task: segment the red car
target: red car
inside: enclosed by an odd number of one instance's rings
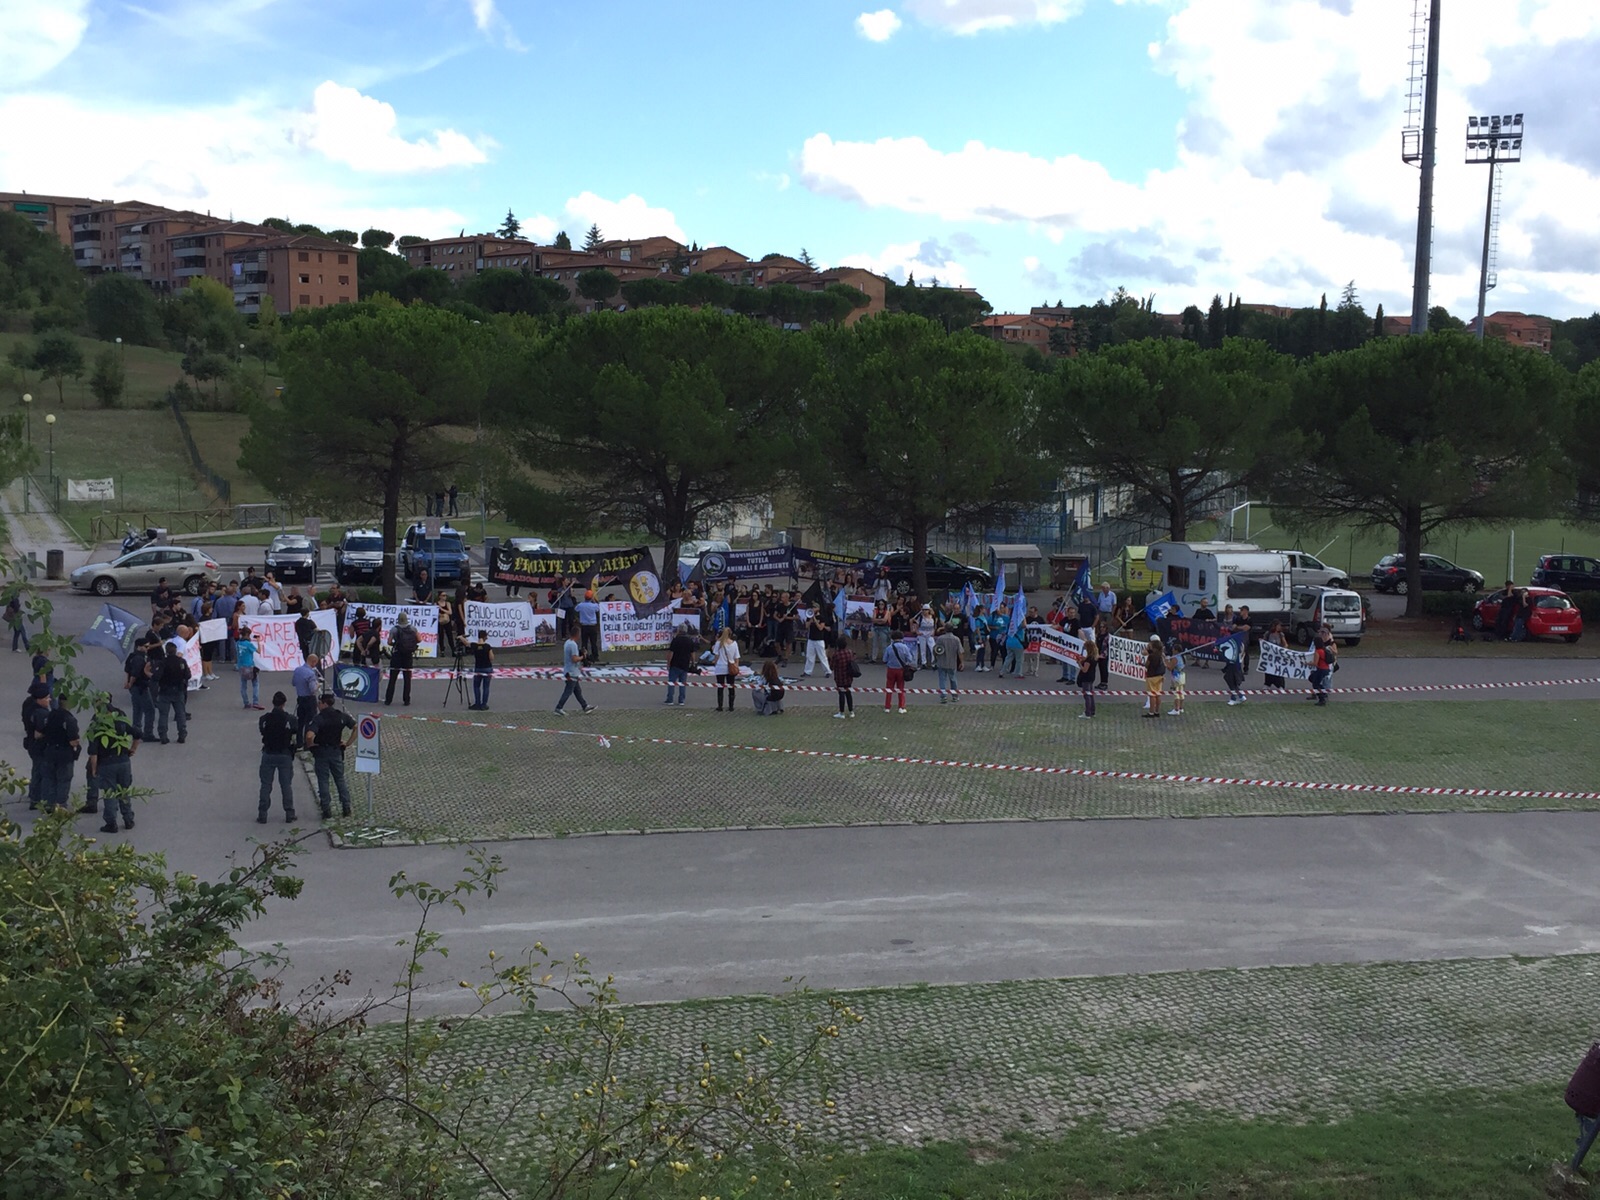
[[[1564,592],[1552,588],[1531,587],[1524,589],[1533,604],[1526,631],[1530,637],[1564,637],[1568,643],[1577,643],[1583,631],[1582,614]],[[1472,621],[1474,628],[1480,630],[1495,628],[1502,594],[1497,592],[1476,604]]]

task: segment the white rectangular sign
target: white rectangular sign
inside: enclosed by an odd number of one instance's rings
[[[88,480],[67,480],[67,500],[72,501],[107,501],[115,499],[114,478]]]
[[[379,718],[376,714],[362,714],[357,720],[357,730],[355,768],[357,774],[379,774],[381,759],[380,732],[381,726]]]
[[[1296,679],[1309,679],[1312,669],[1313,653],[1296,651],[1263,640],[1258,647],[1258,665],[1263,674]]]
[[[1084,658],[1084,642],[1052,626],[1036,624],[1029,626],[1030,640],[1037,642],[1040,655],[1062,663],[1070,663],[1081,668]]]
[[[625,601],[606,601],[600,603],[600,637],[602,651],[626,648],[664,648],[671,642],[674,620],[685,621],[690,617],[664,611],[637,618],[632,602]]]
[[[219,618],[213,618],[200,621],[198,628],[198,635],[202,643],[213,643],[223,641],[227,638],[227,621]]]
[[[497,648],[541,645],[552,646],[557,642],[556,613],[535,613],[528,601],[511,601],[500,603],[486,603],[468,600],[463,608],[466,638],[475,642],[480,631],[487,632],[489,645]]]
[[[292,671],[304,662],[295,628],[298,616],[286,614],[243,619],[256,649],[256,667],[262,671]],[[312,621],[333,640],[337,638],[337,624],[333,610],[316,610],[310,614]]]
[[[1147,642],[1113,635],[1108,640],[1108,673],[1139,680],[1145,679]]]
[[[404,611],[418,635],[419,645],[415,656],[418,660],[438,658],[438,632],[439,610],[435,605],[395,605],[380,603],[367,603],[362,605],[368,618],[382,621],[382,634],[385,647],[389,645],[389,637],[397,624],[399,614]],[[353,614],[348,614],[341,645],[341,653],[348,652],[353,645]]]

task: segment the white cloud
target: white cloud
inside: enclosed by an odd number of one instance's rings
[[[484,147],[454,130],[435,130],[430,137],[408,140],[397,133],[398,119],[393,106],[328,80],[315,89],[312,111],[301,118],[292,135],[296,144],[312,150],[331,160],[365,172],[406,173],[487,163]]]
[[[1417,190],[1417,172],[1398,161],[1410,6],[1381,0],[1171,0],[1173,11],[1150,59],[1186,93],[1190,108],[1177,127],[1171,165],[1130,178],[1116,178],[1100,163],[1073,155],[1047,159],[1022,146],[936,146],[917,136],[841,142],[821,131],[803,143],[797,177],[807,189],[864,206],[965,223],[999,224],[1059,245],[1082,285],[1091,270],[1129,272],[1121,282],[1180,306],[1197,294],[1231,290],[1265,302],[1310,303],[1354,277],[1369,308],[1382,301],[1389,312],[1409,311]],[[1566,235],[1584,226],[1573,214],[1600,210],[1600,145],[1593,141],[1588,79],[1600,49],[1600,3],[1530,0],[1517,7],[1489,0],[1452,0],[1448,29],[1481,29],[1482,37],[1451,36],[1441,77],[1439,170],[1435,216],[1433,299],[1461,312],[1475,303],[1485,173],[1462,164],[1458,152],[1468,112],[1527,110],[1531,123],[1528,158],[1506,173],[1500,253],[1501,296],[1565,294],[1568,312],[1589,311],[1600,301],[1600,267],[1589,274],[1559,260]],[[901,11],[964,33],[1028,19],[1062,19],[1078,6],[955,0],[908,0]],[[1024,262],[1021,277],[1031,283],[1041,268]]]
[[[565,210],[570,217],[581,223],[581,228],[570,231],[576,244],[590,225],[598,225],[606,239],[666,236],[685,243],[688,239],[671,210],[649,206],[644,199],[636,194],[631,194],[618,201],[607,200],[588,190],[566,201]]]
[[[959,35],[970,35],[985,31],[1034,24],[1048,25],[1060,22],[1078,14],[1083,9],[1083,0],[905,0],[905,10],[924,24],[949,30]]]
[[[508,49],[523,50],[524,46],[517,37],[509,22],[498,9],[495,0],[468,0],[476,28],[486,36],[499,38]]]
[[[296,147],[289,136],[297,114],[241,104],[165,109],[127,105],[102,109],[62,95],[34,94],[0,98],[0,181],[45,192],[138,200],[253,222],[274,214],[328,228],[376,226],[421,236],[444,236],[471,222],[452,207],[417,202],[390,177],[371,184]],[[92,130],[97,151],[91,156],[81,153],[80,132]]]
[[[887,41],[901,28],[903,23],[900,17],[891,9],[886,8],[872,12],[863,12],[857,18],[855,24],[859,33],[868,40],[879,43]]]
[[[44,77],[77,49],[89,24],[87,0],[0,0],[0,90],[14,88]]]
[[[860,267],[903,283],[913,275],[919,284],[928,285],[936,279],[941,285],[963,287],[972,285],[966,268],[952,259],[950,251],[933,239],[889,245],[877,253],[865,252],[845,255],[834,265]]]

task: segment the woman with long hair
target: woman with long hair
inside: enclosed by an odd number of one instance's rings
[[[723,694],[725,688],[727,693],[727,711],[732,712],[736,695],[735,684],[739,669],[740,653],[738,644],[731,627],[724,626],[717,638],[713,650],[713,669],[717,698],[717,711],[723,711]]]

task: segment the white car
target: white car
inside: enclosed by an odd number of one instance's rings
[[[220,568],[218,563],[199,550],[184,547],[160,546],[135,550],[112,561],[88,564],[73,571],[69,581],[73,589],[108,596],[120,591],[153,593],[163,577],[175,592],[180,589],[191,595],[199,595],[207,579],[216,579]]]
[[[1271,552],[1283,554],[1288,557],[1291,573],[1291,586],[1296,587],[1326,587],[1340,589],[1348,588],[1348,573],[1324,563],[1310,553],[1294,550],[1279,550]]]

